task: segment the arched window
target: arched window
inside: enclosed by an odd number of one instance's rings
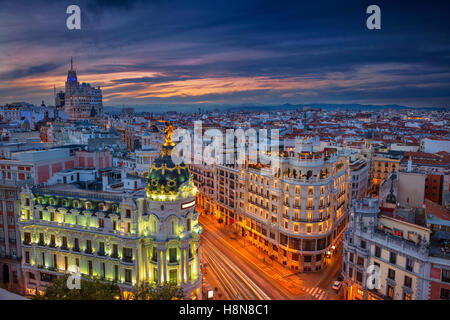
[[[175,235],[175,221],[173,218],[170,223],[170,233],[171,235]]]

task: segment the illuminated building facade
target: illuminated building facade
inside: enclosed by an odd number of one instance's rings
[[[373,182],[376,189],[378,189],[381,183],[386,179],[394,172],[398,171],[400,167],[400,159],[392,158],[388,158],[380,156],[375,156],[373,160],[374,165],[373,170]]]
[[[344,237],[344,247],[342,271],[344,278],[344,298],[350,300],[420,300],[429,299],[429,276],[430,270],[428,246],[430,242],[430,230],[425,226],[414,223],[414,219],[407,218],[418,214],[406,211],[402,214],[399,209],[396,214],[380,212],[377,199],[370,199],[366,198],[355,202],[351,213],[349,225]],[[373,264],[380,269],[380,284],[378,289],[368,287],[367,280],[370,275],[367,268]]]
[[[79,120],[102,115],[103,113],[102,92],[100,88],[91,87],[91,85],[86,83],[79,83],[78,81],[76,72],[73,68],[72,59],[71,62],[71,67],[68,73],[65,85],[65,90],[64,99],[65,97],[64,109],[68,115],[69,120]]]
[[[255,245],[268,255],[291,269],[306,272],[312,272],[320,270],[326,265],[328,259],[341,244],[343,233],[348,221],[349,194],[348,190],[349,174],[349,155],[340,154],[336,149],[328,149],[318,152],[313,152],[312,144],[307,140],[297,140],[295,150],[287,152],[280,158],[279,163],[266,168],[259,164],[249,164],[248,169],[241,172],[239,185],[242,189],[240,191],[238,208],[246,208],[238,211],[238,223],[241,227],[241,231]]]
[[[182,286],[186,297],[196,298],[200,296],[201,276],[199,269],[199,242],[202,229],[198,222],[198,214],[195,208],[196,189],[193,183],[189,169],[185,164],[175,165],[170,158],[172,146],[165,146],[150,169],[147,188],[133,193],[124,193],[87,191],[78,189],[72,185],[63,184],[40,188],[24,189],[21,195],[20,233],[22,244],[22,265],[27,293],[33,294],[44,289],[52,279],[66,273],[74,273],[79,266],[82,278],[90,279],[97,277],[104,280],[117,281],[122,291],[131,291],[133,287],[144,282],[154,282],[158,283],[171,282]]]
[[[258,163],[248,163],[244,166],[224,165],[208,166],[192,165],[196,183],[200,190],[197,203],[205,214],[211,214],[225,224],[235,224],[240,235],[246,238],[263,252],[293,270],[312,272],[322,269],[330,256],[339,247],[348,220],[349,190],[349,156],[334,149],[329,149],[319,152],[313,152],[313,147],[309,140],[298,140],[294,151],[286,151],[277,163],[273,163],[271,166]]]

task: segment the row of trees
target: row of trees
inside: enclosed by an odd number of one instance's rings
[[[45,293],[40,296],[36,296],[36,299],[43,300],[118,300],[123,299],[119,288],[118,283],[101,281],[100,279],[90,280],[81,280],[80,285],[80,289],[69,289],[67,283],[69,275],[66,275],[53,280],[46,289]],[[180,300],[184,298],[184,293],[182,287],[169,283],[165,283],[161,285],[144,283],[132,291],[130,295],[126,297],[127,299],[144,300]]]

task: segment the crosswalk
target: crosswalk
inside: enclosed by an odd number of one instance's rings
[[[327,292],[324,290],[317,287],[312,287],[310,288],[305,288],[305,292],[311,295],[317,299],[320,300],[326,300],[327,298]]]

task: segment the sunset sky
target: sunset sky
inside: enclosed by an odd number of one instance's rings
[[[188,104],[234,104],[338,103],[387,104],[450,107],[450,1],[364,1],[282,1],[221,1],[217,0],[201,1],[44,1],[0,0],[0,104],[22,101],[38,104],[43,100],[48,104],[53,104],[53,85],[62,90],[72,55],[79,81],[102,86],[105,106],[122,106]],[[82,12],[81,30],[67,30],[66,25],[66,7],[78,3]],[[381,7],[381,30],[367,30],[366,25],[366,7],[375,3]]]

